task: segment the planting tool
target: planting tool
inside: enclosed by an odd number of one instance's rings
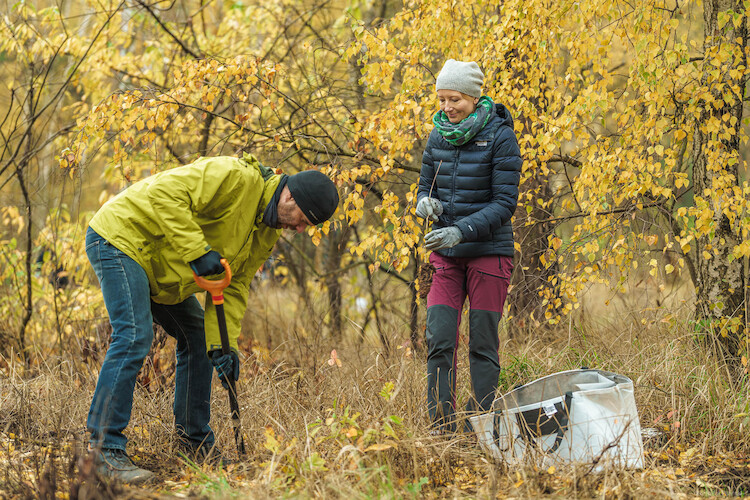
[[[223,290],[230,284],[232,276],[230,267],[226,259],[222,258],[220,261],[224,268],[225,272],[225,277],[221,280],[208,280],[193,273],[194,279],[199,287],[210,293],[216,312],[220,334],[222,354],[230,354],[230,349],[225,316],[223,304],[224,302]],[[238,453],[241,457],[245,455],[245,448],[244,439],[241,432],[239,407],[237,401],[236,382],[231,376],[227,376],[229,398],[233,430]]]

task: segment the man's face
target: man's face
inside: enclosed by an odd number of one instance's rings
[[[303,213],[294,200],[288,188],[285,187],[279,200],[278,207],[278,228],[291,229],[299,233],[303,232],[307,227],[313,225]]]
[[[444,111],[451,123],[458,123],[468,117],[471,113],[475,111],[479,99],[475,98],[454,90],[441,89],[437,91],[437,94],[440,105],[440,109]]]

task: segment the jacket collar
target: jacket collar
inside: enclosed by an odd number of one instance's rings
[[[264,184],[262,195],[257,208],[255,220],[256,226],[262,223],[263,215],[268,204],[272,198],[282,178],[282,174],[275,174],[272,169],[261,164],[255,156],[249,153],[243,153],[240,160],[249,167],[257,169],[263,178]]]
[[[272,174],[268,178],[264,178],[264,186],[255,219],[256,225],[262,224],[263,217],[265,210],[273,196],[282,178],[282,175]]]

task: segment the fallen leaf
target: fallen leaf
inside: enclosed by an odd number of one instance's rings
[[[375,443],[375,444],[368,446],[365,450],[365,452],[372,451],[383,451],[392,448],[392,445],[383,443]]]
[[[337,365],[335,366],[341,367],[342,363],[340,359],[338,358],[336,348],[331,351],[330,359],[328,360],[328,364],[332,366]]]

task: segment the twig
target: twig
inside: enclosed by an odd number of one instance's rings
[[[137,0],[137,3],[146,10],[149,14],[157,23],[167,35],[168,35],[179,45],[183,52],[191,56],[196,59],[200,59],[202,56],[198,54],[193,51],[178,37],[173,33],[169,29],[166,25],[161,19],[151,8],[152,7],[148,5],[142,0]]]
[[[441,160],[437,168],[434,176],[432,182],[429,193],[428,192],[428,197],[431,197],[432,192],[441,166],[442,164],[442,160]]]
[[[434,174],[430,189],[428,193],[428,198],[431,198],[432,193],[434,188],[439,171],[442,164],[442,160],[441,160]],[[426,217],[424,222],[423,231],[423,235],[426,231],[430,221],[429,217]]]
[[[606,452],[610,449],[616,447],[622,439],[632,423],[632,420],[625,425],[619,435],[612,441],[606,445],[598,455],[594,458],[592,462],[591,467],[586,474],[591,474],[599,462],[603,457]]]

